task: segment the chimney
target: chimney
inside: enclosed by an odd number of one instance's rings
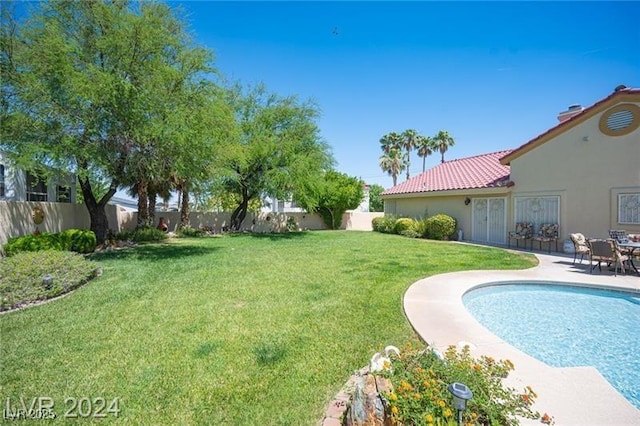
[[[585,108],[578,104],[574,104],[569,106],[567,110],[565,111],[560,112],[557,117],[560,122],[564,122],[568,120],[574,116],[582,112]]]

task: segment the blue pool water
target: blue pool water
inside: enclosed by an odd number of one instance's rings
[[[593,366],[623,395],[635,406],[640,409],[640,294],[552,284],[538,284],[518,283],[505,285],[494,285],[473,290],[464,295],[463,303],[476,319],[496,335],[526,353],[551,366],[558,367]]]

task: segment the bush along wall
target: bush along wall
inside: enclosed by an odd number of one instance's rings
[[[96,237],[94,232],[89,230],[75,229],[69,229],[59,233],[50,233],[30,234],[18,237],[10,238],[3,248],[4,252],[8,257],[20,252],[33,252],[46,250],[65,251],[72,251],[80,253],[90,253],[95,250],[97,242]]]
[[[372,225],[373,231],[384,233],[391,233],[413,238],[424,238],[440,240],[450,240],[455,234],[457,227],[457,223],[456,219],[445,214],[438,214],[419,221],[411,218],[397,218],[392,215],[386,215],[383,217],[377,217],[372,220]]]

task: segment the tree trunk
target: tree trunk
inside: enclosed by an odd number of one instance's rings
[[[151,191],[148,194],[148,209],[149,225],[154,227],[155,223],[155,219],[156,203],[157,195],[155,192]]]
[[[424,174],[425,170],[426,156],[423,157],[422,171]]]
[[[246,217],[248,209],[248,206],[250,199],[248,192],[245,187],[242,191],[242,198],[241,202],[237,208],[233,211],[231,218],[231,229],[234,231],[240,231],[242,223]]]
[[[182,197],[181,208],[180,223],[179,227],[181,228],[190,226],[190,221],[189,216],[190,212],[189,199],[189,193],[187,184],[183,183],[181,186]]]
[[[138,205],[137,226],[138,228],[142,227],[149,226],[148,196],[147,191],[148,188],[146,183],[140,181],[137,185]]]
[[[100,201],[97,201],[92,191],[91,185],[87,177],[83,179],[78,175],[78,181],[83,194],[84,202],[90,216],[90,229],[95,233],[98,244],[99,244],[105,241],[107,237],[109,229],[108,220],[105,209],[106,204],[116,192],[118,186],[116,181],[112,181],[109,191],[104,195]]]

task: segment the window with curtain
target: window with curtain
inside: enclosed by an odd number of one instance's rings
[[[542,197],[515,197],[515,223],[524,222],[529,222],[534,224],[536,231],[541,224],[549,223],[552,224],[559,224],[560,208],[560,196],[544,196]]]
[[[618,223],[623,224],[640,224],[640,193],[624,193],[618,195]]]

